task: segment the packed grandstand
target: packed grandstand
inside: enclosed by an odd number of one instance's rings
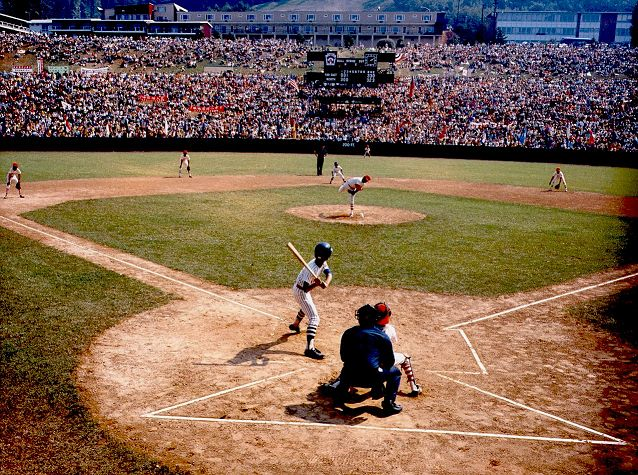
[[[228,138],[329,140],[351,142],[398,142],[410,144],[446,144],[475,146],[583,149],[638,151],[638,51],[627,46],[598,44],[578,47],[555,44],[460,45],[410,45],[396,50],[396,82],[373,88],[330,89],[304,82],[303,74],[314,66],[305,59],[311,45],[283,40],[239,40],[166,38],[139,40],[115,37],[64,37],[0,33],[0,54],[4,71],[0,73],[0,135],[4,137],[113,137]],[[22,74],[11,71],[11,64],[27,54],[42,59],[46,65],[69,65],[69,73]],[[380,107],[347,107],[337,111],[322,109],[319,98],[334,95],[373,98]],[[215,73],[203,72],[203,65],[219,65]],[[363,54],[355,49],[343,54]]]

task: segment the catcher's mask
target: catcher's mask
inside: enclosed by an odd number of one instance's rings
[[[329,243],[325,242],[319,242],[315,247],[314,252],[315,258],[324,261],[328,260],[331,256],[333,252],[333,249]]]
[[[374,307],[380,315],[380,318],[377,323],[378,324],[383,326],[389,323],[392,312],[389,306],[384,302],[378,302]]]

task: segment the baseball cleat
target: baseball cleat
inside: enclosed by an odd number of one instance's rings
[[[318,360],[324,359],[324,355],[322,352],[315,348],[311,349],[306,349],[303,354],[307,357]]]
[[[290,324],[289,327],[290,330],[295,333],[299,334],[301,332],[300,327],[293,324]]]

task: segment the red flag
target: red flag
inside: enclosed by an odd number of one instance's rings
[[[67,116],[65,114],[64,118],[65,124],[65,128],[67,132],[70,132],[71,130],[71,125],[68,120]]]
[[[595,141],[595,137],[592,130],[589,130],[589,135],[588,142],[586,142],[590,145],[594,145]]]
[[[414,94],[415,85],[415,81],[413,76],[409,87],[408,97],[412,98]]]
[[[443,140],[445,138],[447,131],[447,125],[444,125],[438,136],[439,140]]]

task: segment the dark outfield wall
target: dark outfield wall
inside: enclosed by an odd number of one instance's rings
[[[0,150],[34,151],[170,151],[186,149],[190,151],[215,151],[289,153],[311,154],[318,148],[318,141],[289,140],[204,139],[124,138],[29,138],[0,138]],[[372,156],[402,156],[432,158],[453,158],[510,161],[522,161],[551,163],[595,165],[638,168],[638,160],[635,154],[627,152],[613,152],[597,150],[574,151],[576,150],[485,147],[422,145],[395,143],[370,143]],[[329,155],[363,155],[364,142],[331,142],[325,142]]]

